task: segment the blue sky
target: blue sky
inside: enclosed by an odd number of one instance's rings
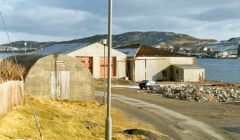
[[[200,38],[209,38],[221,40],[228,39],[232,37],[240,37],[240,16],[239,12],[240,6],[240,0],[113,0],[113,33],[117,34],[130,31],[165,31],[188,34]],[[102,34],[107,32],[107,0],[0,0],[0,8],[4,15],[12,41],[23,40],[48,41],[52,40],[54,41],[75,39],[90,36],[97,34]],[[0,24],[0,44],[5,43],[7,39],[2,29],[2,24]]]

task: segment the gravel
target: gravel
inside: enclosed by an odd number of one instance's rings
[[[160,94],[165,97],[183,100],[201,102],[240,102],[240,89],[234,89],[221,87],[211,86],[203,86],[191,85],[171,86],[172,85],[167,86],[157,85],[151,92],[151,93]]]

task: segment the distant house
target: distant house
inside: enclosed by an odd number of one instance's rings
[[[16,57],[18,64],[23,66],[26,70],[23,76],[24,80],[24,91],[25,95],[38,96],[42,98],[49,98],[59,100],[75,100],[86,101],[95,99],[95,94],[94,81],[92,76],[90,72],[82,64],[71,57],[66,55],[58,54],[53,55],[46,55],[48,56],[40,55],[17,55]],[[8,58],[15,62],[15,58],[12,56]]]
[[[193,82],[197,82],[200,81],[205,80],[205,69],[201,67],[194,65],[172,65],[172,72],[171,70],[172,79],[173,81],[184,82],[189,81]]]
[[[193,57],[189,57],[185,55],[168,51],[140,44],[130,44],[132,45],[128,45],[117,48],[117,50],[118,50],[128,55],[127,60],[127,66],[126,71],[128,76],[130,80],[136,81],[147,80],[154,80],[159,81],[163,80],[190,81],[199,81],[204,79],[205,77],[204,69],[195,66],[195,58]],[[180,73],[183,78],[179,80],[175,77],[177,76],[173,71],[173,67],[174,65],[179,67],[184,71]],[[184,70],[188,68],[187,67],[191,67],[192,71]],[[201,78],[199,78],[199,73],[201,76]],[[181,65],[185,66],[186,67],[181,67]]]
[[[88,44],[84,43],[76,44],[60,44],[54,45],[39,51],[35,52],[35,54],[47,55],[48,54],[65,54],[74,58],[83,63],[85,67],[87,67],[92,74],[94,78],[103,78],[104,76],[104,69],[107,76],[107,66],[108,62],[107,61],[108,47],[100,43],[98,43]],[[127,55],[121,52],[114,49],[111,49],[112,59],[111,61],[112,71],[111,73],[114,78],[121,78],[126,77],[126,61]],[[105,66],[104,63],[104,52],[105,54]]]

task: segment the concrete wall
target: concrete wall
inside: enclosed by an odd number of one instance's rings
[[[26,95],[30,95],[39,96],[45,98],[51,98],[51,72],[58,71],[69,71],[70,73],[70,94],[69,96],[70,100],[79,100],[83,101],[90,100],[94,99],[95,91],[94,85],[94,81],[92,76],[88,69],[84,67],[81,63],[71,57],[64,55],[48,55],[50,56],[43,57],[38,60],[30,69],[25,78],[25,93]]]
[[[205,70],[203,69],[184,69],[184,81],[191,82],[196,82],[200,81],[205,80]]]
[[[75,51],[68,54],[66,55],[68,55],[75,58],[77,56],[84,56],[93,57],[93,77],[96,78],[100,78],[100,61],[101,57],[104,57],[104,47],[102,44],[98,43],[95,43],[88,46]],[[114,49],[111,49],[111,51],[112,57],[116,57],[116,77],[114,78],[121,78],[126,77],[126,61],[127,55]],[[108,51],[108,47],[105,47],[105,55],[107,58]]]
[[[175,66],[171,66],[172,70],[171,69],[172,76],[171,80],[179,82],[183,82],[184,80],[184,70]],[[178,74],[177,72],[178,70]]]
[[[134,62],[135,67],[133,71],[132,72],[134,76],[133,81],[152,80],[156,81],[165,80],[170,80],[172,79],[171,74],[171,65],[176,64],[194,64],[195,62],[195,58],[193,57],[138,57],[134,59],[135,63]]]
[[[189,69],[185,69],[180,67],[174,66],[172,66],[172,80],[180,82],[197,82],[203,80],[205,80],[205,71],[206,70],[197,68],[195,69],[193,68]],[[177,69],[179,73],[176,73]]]
[[[195,61],[195,57],[170,57],[170,64],[173,65],[180,65],[183,64],[181,65],[191,64],[195,64],[196,60]]]

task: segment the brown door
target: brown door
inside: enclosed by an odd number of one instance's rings
[[[104,57],[101,57],[100,60],[100,77],[103,78],[104,78],[104,70],[105,72],[105,77],[107,77],[108,73],[108,61],[106,56],[105,61],[105,66],[104,63]],[[116,57],[112,57],[111,63],[111,67],[112,73],[111,74],[113,77],[116,76]]]
[[[92,57],[77,56],[76,56],[77,60],[78,60],[83,63],[84,66],[89,69],[92,74],[93,72],[93,61]]]

